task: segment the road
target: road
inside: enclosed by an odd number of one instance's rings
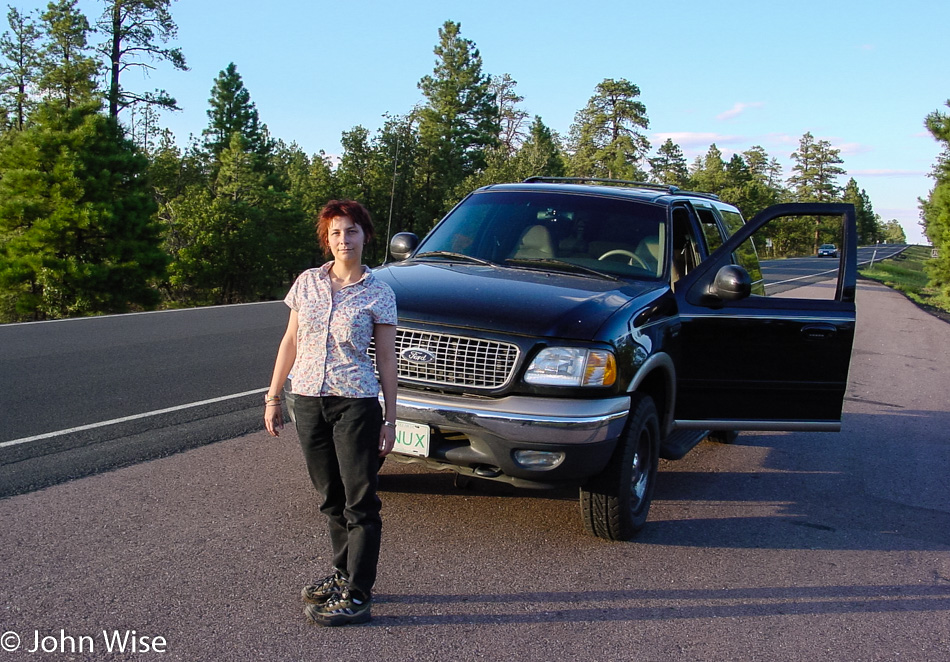
[[[258,406],[288,312],[282,301],[257,304],[0,326],[0,400],[4,413],[0,434],[0,497],[17,494],[243,434],[258,429]],[[837,260],[815,257],[762,261],[763,272],[770,295],[833,276]],[[859,248],[859,263],[885,258],[904,249],[903,245]]]
[[[282,301],[261,304],[172,311],[0,326],[0,402],[3,408],[3,423],[0,427],[0,497],[25,491],[223,439],[258,429],[258,409],[288,312]],[[114,423],[128,417],[138,417],[126,422]]]
[[[836,277],[838,265],[838,260],[834,258],[811,256],[777,260],[762,260],[760,264],[767,293],[771,295]],[[884,245],[859,247],[856,252],[859,269],[873,260],[878,261],[893,257],[906,249],[906,245]]]
[[[456,490],[449,475],[387,462],[382,475],[385,532],[373,624],[341,630],[320,630],[306,624],[297,595],[300,585],[326,570],[328,543],[292,431],[273,441],[263,431],[0,500],[0,641],[31,647],[36,633],[54,643],[89,636],[96,650],[59,659],[143,659],[105,651],[101,630],[164,638],[166,653],[143,656],[171,660],[642,660],[806,660],[946,662],[950,653],[950,404],[946,398],[950,359],[950,325],[926,314],[895,292],[863,280],[858,289],[858,325],[842,433],[743,433],[734,445],[702,444],[679,462],[663,462],[648,529],[633,543],[609,543],[584,534],[574,494],[516,491],[490,483]],[[0,654],[0,660],[33,659],[21,650]],[[238,390],[261,382],[229,384]]]

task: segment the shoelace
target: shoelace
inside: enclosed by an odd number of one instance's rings
[[[326,604],[325,609],[325,613],[340,612],[350,614],[353,612],[352,607],[362,606],[363,602],[361,602],[351,598],[348,593],[341,593],[330,598]]]

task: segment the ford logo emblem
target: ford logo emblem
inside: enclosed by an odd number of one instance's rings
[[[410,362],[417,363],[431,363],[436,359],[435,355],[424,349],[416,347],[404,349],[400,354],[403,358]]]

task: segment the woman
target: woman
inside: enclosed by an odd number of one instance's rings
[[[325,252],[332,255],[332,261],[300,275],[284,300],[291,309],[289,322],[279,348],[271,383],[265,398],[265,428],[274,437],[283,427],[280,393],[291,371],[296,427],[312,482],[323,499],[321,510],[327,518],[333,553],[333,569],[329,576],[303,588],[307,617],[314,623],[330,626],[368,622],[380,548],[381,520],[377,484],[379,462],[394,446],[397,378],[395,349],[396,307],[393,291],[361,263],[363,248],[375,235],[368,211],[355,200],[330,201],[320,212],[316,233]],[[372,360],[366,352],[372,340],[375,345],[377,380]],[[384,411],[377,398],[382,388]]]

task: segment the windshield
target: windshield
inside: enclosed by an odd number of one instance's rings
[[[472,194],[427,236],[418,249],[417,255],[442,251],[469,256],[501,265],[523,268],[554,268],[559,261],[602,273],[626,278],[653,279],[661,277],[665,267],[665,207],[642,202],[569,193],[491,190]]]

